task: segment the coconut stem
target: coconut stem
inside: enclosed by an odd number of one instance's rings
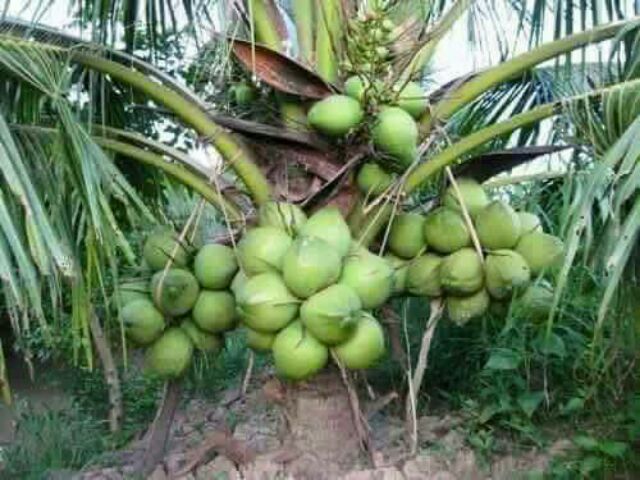
[[[464,219],[472,239],[474,246],[482,264],[484,264],[484,257],[481,245],[475,228],[463,198],[456,180],[449,166],[447,166],[445,170],[461,208]]]
[[[248,363],[243,379],[241,390],[241,397],[244,397],[246,395],[248,388],[252,375],[254,366],[255,358],[254,352],[250,350],[249,352]]]
[[[347,390],[354,422],[357,432],[360,445],[363,450],[372,454],[371,441],[369,434],[370,429],[360,408],[359,398],[347,371],[346,369],[332,349],[331,355],[334,362],[338,367],[340,371],[342,380]]]
[[[422,340],[416,368],[409,382],[409,391],[406,401],[406,424],[410,445],[410,452],[414,455],[417,451],[418,444],[417,425],[417,402],[427,366],[429,353],[431,344],[436,327],[442,315],[444,304],[440,298],[431,301],[430,306],[430,314]]]

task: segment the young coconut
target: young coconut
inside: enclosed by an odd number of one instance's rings
[[[431,212],[426,216],[424,224],[424,236],[428,245],[439,253],[449,253],[454,252],[464,247],[471,245],[471,238],[464,219],[461,214],[447,207],[440,207]]]
[[[233,96],[233,100],[238,106],[247,107],[255,100],[257,96],[257,92],[255,88],[245,82],[240,82],[232,86],[231,91]]]
[[[172,267],[186,267],[189,261],[189,255],[186,248],[179,242],[178,236],[169,230],[165,229],[161,229],[150,234],[146,240],[143,249],[143,257],[148,266],[155,271],[163,269],[170,260],[172,261]]]
[[[408,82],[400,92],[398,96],[397,105],[412,116],[415,119],[420,119],[428,107],[426,95],[421,86],[414,82]]]
[[[291,245],[292,241],[291,237],[282,230],[272,227],[257,227],[247,231],[237,245],[239,263],[248,276],[269,272],[277,272],[281,271],[283,258],[287,250]]]
[[[323,239],[332,246],[341,259],[349,252],[351,245],[351,234],[348,226],[337,207],[325,207],[314,213],[303,226],[300,232],[300,236],[315,237]]]
[[[442,258],[434,254],[428,253],[417,257],[410,262],[407,270],[406,287],[407,291],[413,295],[433,297],[438,297],[442,295],[440,276],[440,270]]]
[[[486,286],[491,296],[497,299],[503,299],[509,297],[518,289],[523,288],[528,285],[531,275],[530,269],[523,257],[514,251],[510,250],[502,249],[493,251],[487,256],[485,264],[486,280]]]
[[[564,253],[564,245],[561,239],[552,235],[540,232],[532,232],[523,235],[516,247],[516,251],[525,259],[530,268],[533,275],[537,275],[546,269],[557,265],[561,260]]]
[[[339,282],[352,288],[360,298],[364,309],[373,309],[379,307],[385,303],[392,293],[394,272],[387,262],[382,257],[372,254],[367,249],[362,249],[349,255],[345,260]]]
[[[398,295],[405,293],[407,282],[407,275],[409,267],[409,261],[400,258],[392,254],[388,253],[383,257],[389,264],[393,271],[393,286],[392,290],[393,294]]]
[[[477,234],[481,244],[488,249],[507,249],[515,246],[521,234],[521,228],[520,219],[518,215],[508,203],[501,201],[493,201],[477,213],[475,220],[475,226]]]
[[[310,377],[322,369],[327,364],[329,355],[327,347],[320,342],[309,333],[299,321],[295,321],[277,334],[272,346],[274,365],[278,375],[291,380],[302,380]]]
[[[150,344],[160,337],[165,327],[165,323],[163,315],[154,305],[147,296],[146,298],[134,300],[126,305],[121,311],[120,315],[127,337],[136,344],[141,346]]]
[[[478,212],[488,205],[489,199],[485,191],[477,181],[471,178],[460,178],[455,180],[465,207],[469,213],[471,217],[475,217]],[[451,185],[445,190],[443,204],[447,207],[458,212],[462,211],[457,193],[454,187]]]
[[[476,251],[471,248],[464,248],[455,252],[444,258],[440,266],[440,278],[442,289],[449,294],[464,296],[477,292],[484,285],[484,270],[480,259]]]
[[[273,273],[265,273],[251,277],[239,291],[236,301],[238,311],[244,323],[251,328],[263,332],[275,332],[283,328],[297,316],[300,302],[288,289],[280,276]]]
[[[144,371],[148,374],[166,379],[174,379],[180,377],[186,372],[190,365],[192,360],[194,347],[189,337],[184,330],[178,327],[174,327],[169,329],[147,349],[145,356]]]
[[[275,339],[276,335],[275,333],[267,333],[254,330],[248,327],[244,326],[245,334],[245,338],[247,346],[256,352],[266,352],[271,351],[273,343]]]
[[[407,112],[400,108],[396,107],[385,107],[378,115],[372,131],[372,136],[373,142],[376,148],[396,159],[400,170],[404,170],[410,166],[414,161],[417,155],[418,128],[413,118]]]
[[[288,250],[284,257],[283,264],[283,275],[284,281],[290,291],[300,298],[307,298],[326,287],[336,282],[340,276],[342,265],[341,259],[332,247],[323,239],[316,237],[299,237]]]
[[[307,217],[303,210],[297,205],[285,202],[267,202],[260,207],[258,218],[259,225],[262,227],[273,227],[285,231],[289,236],[293,237],[297,235],[303,225],[306,221]]]
[[[239,294],[239,291],[243,288],[247,281],[249,277],[241,270],[239,270],[234,277],[231,283],[230,288],[231,291],[236,298]]]
[[[345,367],[353,370],[370,368],[378,360],[385,354],[385,341],[384,332],[378,321],[373,317],[363,312],[357,322],[355,328],[353,335],[345,342],[333,348],[334,353]]]
[[[116,289],[115,296],[117,302],[120,307],[123,307],[136,300],[147,300],[149,297],[149,280],[131,280],[129,281],[121,282]]]
[[[221,351],[224,344],[223,338],[218,335],[203,331],[191,320],[187,319],[182,322],[180,326],[187,335],[197,350],[209,353],[217,353]]]
[[[383,193],[390,187],[393,182],[393,176],[387,172],[377,164],[372,162],[368,162],[361,167],[357,175],[356,180],[358,187],[363,194],[371,196],[381,195]]]
[[[216,244],[209,244],[203,246],[196,255],[194,261],[194,274],[202,287],[205,288],[215,290],[228,288],[231,281],[238,270],[238,266],[235,254],[232,248],[224,245]]]
[[[317,102],[313,105],[308,114],[308,123],[315,129],[328,136],[335,137],[340,137],[345,135],[363,121],[364,113],[359,102],[353,98],[343,95],[332,95]]]
[[[367,87],[369,83],[367,79],[360,76],[355,75],[350,77],[345,81],[344,88],[345,93],[350,97],[361,102],[363,101],[365,92]]]
[[[351,287],[341,284],[335,284],[315,294],[302,304],[300,312],[301,321],[313,336],[325,344],[330,345],[338,344],[347,340],[353,332],[356,321],[362,308],[362,304],[357,294]]]
[[[234,328],[236,321],[235,299],[233,295],[227,291],[221,291],[201,290],[192,311],[192,316],[193,320],[198,327],[203,330],[210,333],[220,333]]]
[[[151,280],[151,290],[153,299],[157,308],[166,315],[174,317],[183,315],[190,311],[197,300],[200,288],[195,276],[185,269],[172,268],[166,271],[162,270],[154,274]]]
[[[541,232],[543,231],[541,222],[538,216],[534,214],[529,212],[524,211],[522,212],[517,212],[518,216],[520,220],[521,228],[521,234],[523,235],[527,233],[536,232]]]
[[[482,289],[477,292],[469,296],[458,297],[449,295],[446,299],[446,306],[449,319],[459,326],[466,324],[470,320],[478,317],[484,314],[488,309],[490,303],[490,299],[485,289]]]
[[[419,214],[411,213],[404,213],[396,216],[393,220],[388,240],[390,250],[397,256],[407,259],[411,259],[423,251],[426,247],[424,235],[424,229],[425,217]]]
[[[515,311],[523,314],[535,321],[546,319],[549,315],[554,298],[554,293],[551,287],[547,283],[531,284],[516,301],[515,306]]]

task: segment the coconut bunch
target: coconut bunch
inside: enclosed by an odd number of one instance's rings
[[[395,26],[383,9],[375,9],[361,14],[348,22],[347,49],[347,61],[343,68],[350,76],[344,79],[343,93],[329,96],[313,104],[308,113],[308,124],[322,135],[335,139],[341,139],[361,133],[371,141],[374,153],[357,171],[357,185],[366,195],[380,195],[394,182],[394,174],[405,171],[417,159],[418,127],[417,122],[427,110],[428,106],[425,92],[418,83],[407,81],[399,81],[393,76],[392,63],[389,52],[394,39]]]
[[[394,266],[396,278],[396,292],[429,297],[444,297],[449,319],[460,325],[485,313],[492,302],[503,302],[517,297],[519,308],[523,308],[538,318],[548,312],[553,294],[551,287],[542,281],[532,282],[562,259],[564,247],[560,239],[543,231],[539,218],[530,212],[517,212],[505,201],[490,201],[485,191],[475,180],[462,178],[457,181],[457,190],[450,186],[444,193],[439,206],[425,216],[412,213],[399,214],[393,221],[388,238],[388,260]],[[472,241],[472,230],[476,234],[482,250],[482,259]],[[470,218],[474,230],[470,229],[464,217],[462,204]]]
[[[128,339],[138,347],[145,348],[145,370],[152,375],[168,379],[180,377],[188,370],[196,353],[217,354],[224,345],[224,333],[236,326],[235,299],[229,289],[232,280],[238,269],[235,253],[230,247],[216,244],[206,244],[195,253],[184,245],[172,231],[162,230],[153,233],[147,237],[143,250],[144,261],[153,272],[151,280],[136,280],[120,285],[118,290],[121,309],[120,315]]]
[[[293,380],[307,379],[325,367],[332,351],[347,369],[364,369],[370,367],[385,351],[385,342],[382,328],[370,312],[385,303],[393,291],[393,270],[384,259],[353,243],[349,229],[339,210],[334,207],[325,207],[308,218],[300,208],[289,203],[273,202],[261,207],[257,226],[246,231],[237,246],[237,257],[240,268],[231,285],[240,319],[245,330],[247,343],[254,351],[271,353],[277,373],[282,377]]]

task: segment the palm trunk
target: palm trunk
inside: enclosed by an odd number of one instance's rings
[[[284,444],[296,450],[298,456],[291,466],[290,472],[295,475],[296,463],[302,471],[304,463],[305,471],[321,471],[330,478],[341,470],[351,468],[360,461],[361,455],[360,439],[348,391],[337,368],[333,367],[314,377],[312,381],[287,385],[283,411],[288,426]],[[314,463],[310,470],[309,461]]]

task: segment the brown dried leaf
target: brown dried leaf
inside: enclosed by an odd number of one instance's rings
[[[349,214],[355,205],[358,199],[358,190],[352,184],[346,184],[340,191],[327,202],[327,206],[336,206],[345,218],[349,216]]]
[[[294,95],[315,99],[321,99],[333,93],[331,87],[314,72],[295,60],[263,45],[237,39],[230,39],[232,50],[238,60],[249,70],[255,73],[258,78],[279,91]]]

